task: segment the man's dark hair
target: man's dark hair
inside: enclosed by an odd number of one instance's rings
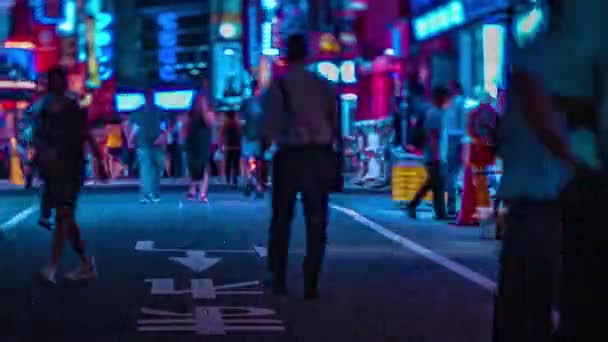
[[[446,101],[449,97],[450,95],[450,91],[447,87],[443,86],[434,86],[432,90],[432,97],[434,102],[442,103]]]
[[[293,34],[288,37],[286,45],[287,47],[287,62],[299,62],[305,59],[308,55],[308,50],[307,41],[306,37],[302,34]]]
[[[419,81],[415,80],[411,80],[409,86],[409,91],[410,95],[415,96],[423,97],[425,93],[424,85],[422,85]]]
[[[67,76],[67,72],[63,67],[57,66],[56,67],[50,68],[47,72],[47,82],[51,82],[52,79],[59,79],[66,80]]]

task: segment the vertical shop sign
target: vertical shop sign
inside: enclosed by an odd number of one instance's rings
[[[175,65],[177,62],[176,45],[177,47],[177,14],[168,12],[170,13],[161,13],[157,18],[158,34],[157,38],[159,47],[158,54],[158,60],[160,68],[159,71],[159,76],[162,81],[169,82],[176,80]]]
[[[258,8],[256,4],[252,1],[248,8],[248,20],[249,46],[249,63],[251,68],[255,68],[259,67],[260,61],[260,43],[259,41],[260,33],[258,29]]]

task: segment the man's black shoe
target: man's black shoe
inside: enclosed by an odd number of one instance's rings
[[[409,208],[408,206],[407,211],[407,213],[409,217],[413,219],[417,219],[417,215],[416,210],[415,208]]]

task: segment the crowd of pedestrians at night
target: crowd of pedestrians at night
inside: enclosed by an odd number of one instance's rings
[[[608,216],[602,206],[608,203],[608,186],[605,173],[608,163],[606,96],[608,49],[596,37],[602,25],[600,2],[547,0],[551,20],[544,31],[530,45],[510,44],[507,96],[493,136],[495,152],[502,160],[504,173],[497,195],[506,207],[498,286],[495,299],[494,341],[501,342],[574,341],[607,341],[603,310],[608,304],[608,252]],[[132,161],[137,160],[142,204],[160,201],[160,179],[164,174],[175,175],[185,170],[191,182],[185,197],[207,203],[208,179],[215,161],[224,160],[223,173],[228,184],[236,184],[239,173],[248,175],[249,189],[263,194],[265,184],[259,171],[265,168],[249,168],[249,164],[272,159],[271,212],[269,232],[268,270],[270,291],[277,296],[286,294],[290,227],[298,194],[303,205],[308,239],[304,264],[304,297],[316,299],[327,239],[329,193],[339,191],[342,184],[339,152],[343,149],[336,95],[327,81],[306,69],[307,44],[304,35],[292,35],[287,41],[288,73],[273,81],[263,96],[258,90],[242,113],[228,112],[220,116],[211,109],[206,82],[202,85],[184,119],[166,120],[150,99],[140,112],[132,114],[127,122],[116,121],[108,126],[106,147],[99,146],[86,122],[86,114],[67,92],[64,72],[55,68],[48,73],[48,92],[40,101],[33,137],[35,160],[42,181],[41,224],[54,232],[51,258],[40,274],[44,280],[53,284],[62,247],[67,240],[81,259],[80,267],[66,276],[73,280],[90,280],[97,276],[94,258],[88,255],[73,213],[85,175],[85,142],[92,157],[92,173],[103,180],[133,172]],[[436,87],[424,115],[421,151],[429,178],[410,205],[409,214],[415,218],[415,209],[425,192],[432,189],[441,194],[454,191],[451,156],[459,153],[460,145],[450,150],[450,141],[461,141],[463,133],[447,119],[450,105],[458,102],[460,88],[455,83],[448,87]],[[435,214],[440,220],[457,210],[449,194],[447,206],[442,195],[434,199]],[[560,312],[559,328],[555,329],[554,309]],[[56,212],[55,222],[48,221],[51,208]],[[579,25],[582,17],[587,18],[588,25]],[[576,50],[564,48],[576,43]]]

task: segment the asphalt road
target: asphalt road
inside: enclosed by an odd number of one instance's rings
[[[61,280],[55,288],[44,287],[34,276],[49,256],[51,234],[36,226],[37,212],[25,211],[38,201],[33,195],[0,195],[0,222],[10,222],[2,226],[4,236],[0,243],[0,341],[76,341],[285,341],[320,342],[329,341],[462,342],[490,341],[492,302],[491,282],[495,277],[495,243],[480,240],[473,231],[420,221],[409,221],[382,196],[348,195],[334,196],[329,231],[329,249],[321,284],[321,297],[312,303],[300,300],[302,288],[301,262],[305,245],[304,228],[300,215],[295,221],[291,247],[289,284],[290,297],[276,298],[265,293],[262,282],[264,276],[266,233],[269,220],[268,200],[248,200],[235,193],[211,194],[209,205],[187,202],[176,192],[165,193],[160,204],[139,205],[136,192],[125,191],[84,193],[79,206],[78,215],[90,253],[96,256],[99,278],[92,283],[74,285]],[[67,248],[60,272],[70,271],[78,261]]]

